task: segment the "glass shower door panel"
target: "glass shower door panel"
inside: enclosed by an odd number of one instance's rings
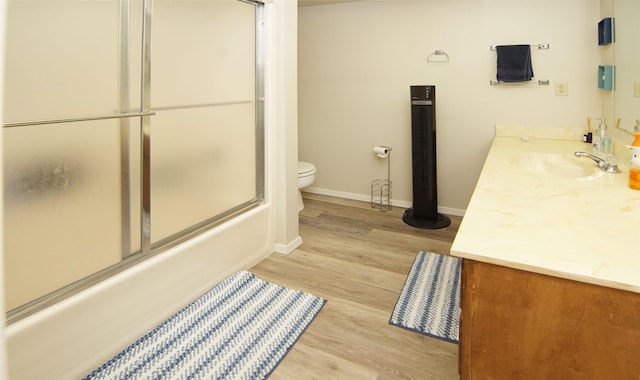
[[[6,306],[10,310],[121,261],[121,217],[122,210],[120,120],[108,120],[23,126],[4,129],[4,243]],[[119,40],[119,1],[36,1],[16,0],[8,2],[3,109],[6,123],[56,119],[81,118],[120,113]]]
[[[45,1],[13,0],[8,2],[6,34],[4,122],[10,122],[90,116],[117,113],[119,109],[119,68],[118,64],[119,48],[118,26],[119,18],[119,2],[114,0],[98,1]]]
[[[233,208],[256,198],[256,190],[255,45],[255,6],[235,0],[222,0],[213,2],[191,1],[158,1],[154,3],[153,40],[152,48],[151,109],[158,111],[151,121],[151,240],[155,243],[215,217]]]
[[[4,229],[5,297],[8,311],[121,261],[120,242],[120,204],[119,121],[106,120],[90,122],[4,129]]]
[[[255,97],[255,51],[256,47],[255,34],[255,6],[235,0],[199,1],[177,0],[161,0],[154,2],[153,8],[151,100],[153,109],[162,109],[166,107],[189,107],[241,101],[253,101]]]
[[[154,243],[211,218],[255,198],[256,193],[255,170],[255,123],[253,115],[253,103],[184,110],[165,111],[153,118],[151,182],[152,211],[151,216],[151,238]]]

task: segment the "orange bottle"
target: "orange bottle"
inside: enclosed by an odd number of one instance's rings
[[[640,133],[634,133],[635,139],[631,145],[631,156],[629,170],[629,186],[631,189],[640,190]]]

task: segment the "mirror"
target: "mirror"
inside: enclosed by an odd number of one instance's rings
[[[620,119],[620,128],[633,133],[636,123],[640,123],[640,45],[637,38],[640,34],[640,0],[613,0],[613,12],[615,19],[615,50],[616,86],[614,96],[614,110],[616,120]]]

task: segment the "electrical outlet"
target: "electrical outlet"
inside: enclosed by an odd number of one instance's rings
[[[555,82],[555,96],[568,96],[568,82]]]
[[[640,97],[640,82],[634,82],[634,97]]]

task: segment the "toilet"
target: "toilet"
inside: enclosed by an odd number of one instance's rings
[[[298,185],[298,212],[302,211],[304,207],[301,191],[302,189],[307,187],[314,183],[315,179],[316,167],[312,164],[307,162],[299,161],[298,164],[298,171],[297,175],[298,179],[297,181]]]

